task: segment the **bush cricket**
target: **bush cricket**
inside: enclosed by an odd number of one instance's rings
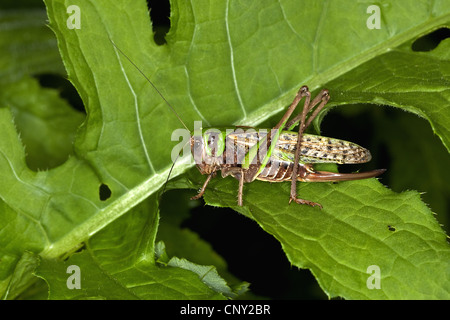
[[[312,167],[316,163],[325,163],[348,164],[364,163],[371,160],[371,154],[368,150],[352,142],[305,133],[305,131],[327,103],[330,97],[328,90],[324,89],[313,99],[307,86],[302,86],[296,95],[293,101],[277,125],[270,130],[270,136],[266,130],[256,132],[255,128],[237,126],[233,128],[211,129],[199,134],[195,132],[190,136],[189,143],[196,164],[201,174],[208,175],[197,195],[190,199],[194,200],[202,197],[211,179],[220,171],[223,178],[230,175],[239,181],[237,205],[243,206],[243,184],[256,180],[275,182],[291,181],[289,204],[293,201],[299,204],[322,207],[319,203],[297,198],[297,181],[308,182],[332,182],[365,179],[378,176],[387,170],[381,169],[357,173],[336,173],[324,171],[317,171]],[[110,39],[115,48],[137,69],[152,86],[178,118],[185,128],[189,130],[175,110],[152,82],[122,50]],[[303,98],[305,98],[302,111],[290,121],[289,119]],[[290,131],[298,125],[298,132]]]

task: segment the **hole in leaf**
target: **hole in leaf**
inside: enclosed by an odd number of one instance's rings
[[[105,201],[111,197],[112,192],[110,188],[105,184],[101,184],[99,188],[99,197],[101,201]]]
[[[170,28],[170,4],[169,0],[163,0],[155,1],[147,0],[147,5],[150,11],[150,15],[152,22],[153,29],[154,35],[154,40],[157,45],[162,45],[166,43],[165,37],[168,32]]]
[[[443,40],[450,37],[450,29],[448,28],[441,28],[439,29],[434,31],[426,35],[421,37],[414,41],[412,45],[412,49],[413,51],[424,52],[430,51],[436,48],[442,40]]]
[[[79,244],[77,249],[74,251],[70,253],[66,253],[62,258],[62,261],[66,261],[70,258],[73,253],[79,253],[86,249],[86,244],[84,242]]]
[[[393,226],[389,225],[387,226],[389,231],[395,232],[396,230],[397,229]]]
[[[85,109],[82,100],[74,86],[70,82],[70,81],[61,76],[53,74],[41,74],[36,76],[36,78],[39,82],[42,87],[55,89],[59,91],[60,97],[68,101],[71,106],[75,109],[84,113],[85,113]]]

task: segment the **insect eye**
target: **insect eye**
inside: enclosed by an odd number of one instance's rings
[[[207,143],[210,148],[214,147],[216,139],[217,138],[213,135],[209,135],[208,137],[208,141]]]

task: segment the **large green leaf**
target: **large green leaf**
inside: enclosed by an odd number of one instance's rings
[[[148,274],[142,275],[135,265],[139,252],[126,253],[129,261],[105,271],[104,261],[88,250],[92,235],[105,228],[111,234],[101,237],[111,250],[115,233],[126,225],[133,208],[149,196],[156,197],[170,170],[171,136],[173,130],[181,126],[177,118],[142,76],[112,44],[110,38],[154,82],[191,130],[194,120],[201,120],[204,126],[240,124],[256,125],[284,109],[300,86],[307,83],[314,90],[326,85],[333,96],[329,106],[355,102],[389,104],[420,115],[429,121],[435,132],[448,148],[449,82],[448,41],[430,53],[413,53],[408,48],[414,39],[450,22],[450,8],[446,2],[413,1],[410,5],[391,1],[383,4],[381,30],[366,27],[368,2],[329,1],[300,4],[296,1],[221,2],[197,1],[171,1],[171,29],[163,46],[157,46],[153,39],[145,1],[79,1],[81,29],[67,28],[69,2],[61,0],[47,1],[46,3],[50,26],[56,35],[60,52],[69,77],[85,103],[87,116],[75,139],[73,155],[63,164],[47,171],[34,172],[26,166],[25,153],[6,103],[0,108],[0,226],[1,255],[0,284],[3,297],[16,297],[30,281],[29,272],[39,259],[30,258],[29,251],[39,255],[42,264],[37,273],[49,283],[51,298],[77,298],[79,293],[64,294],[64,267],[71,261],[93,270],[93,278],[88,280],[83,297],[129,297],[129,291],[107,285],[101,290],[93,289],[95,277],[108,279],[123,267],[128,274],[114,279],[124,285],[164,280],[166,270],[153,259],[154,237],[149,237],[145,254]],[[207,204],[229,206],[258,222],[265,230],[277,237],[292,265],[311,269],[321,286],[329,296],[352,298],[448,298],[449,286],[447,275],[450,254],[444,233],[417,192],[393,193],[375,180],[333,184],[304,184],[299,189],[301,197],[322,203],[324,209],[287,205],[289,184],[252,183],[245,188],[245,208],[235,208],[236,182],[229,178],[213,182],[206,196]],[[192,282],[174,284],[180,295],[163,295],[165,291],[144,286],[139,298],[187,298],[197,288],[202,298],[228,295],[222,280],[214,275],[211,282],[200,282],[199,275],[206,269],[175,258],[169,269]],[[381,270],[381,290],[366,287],[367,268],[376,264]],[[84,241],[88,248],[70,257],[67,263],[56,259],[79,248]],[[192,164],[180,163],[174,168],[173,177],[182,174]],[[201,182],[199,176],[190,174],[188,185],[197,187]],[[111,265],[119,261],[109,250],[106,257]],[[155,214],[157,201],[153,201],[146,210]],[[147,226],[156,233],[157,224],[149,222]],[[125,219],[111,223],[128,212]]]
[[[450,38],[442,41],[436,49],[431,52],[414,52],[409,44],[386,53],[362,65],[329,84],[334,90],[336,98],[334,104],[343,104],[363,102],[394,106],[418,115],[428,120],[434,131],[441,139],[444,145],[450,150],[450,130],[448,126],[450,122],[450,61],[448,55],[450,48]]]
[[[68,260],[63,262],[53,259],[45,259],[40,263],[37,274],[49,283],[50,299],[204,299],[224,299],[226,295],[233,295],[232,291],[224,282],[211,266],[200,266],[184,260],[185,265],[175,258],[165,262],[163,258],[158,258],[159,263],[155,265],[155,237],[158,226],[158,216],[156,200],[153,196],[94,236],[86,244],[86,249],[71,256]],[[66,284],[68,276],[68,267],[75,265],[79,267],[80,283],[80,290],[70,289]]]

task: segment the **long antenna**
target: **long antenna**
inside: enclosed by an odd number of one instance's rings
[[[179,158],[187,143],[191,142],[189,140],[183,147],[178,154],[171,167],[169,171],[169,173],[166,180],[161,194],[164,194],[168,182],[173,169],[175,165],[175,164]]]
[[[128,56],[115,44],[111,38],[109,38],[109,39],[115,48],[133,65],[139,72],[152,86],[161,97],[176,116],[188,132],[190,132],[189,128],[184,123],[179,115],[166,99],[158,89],[153,83]]]

